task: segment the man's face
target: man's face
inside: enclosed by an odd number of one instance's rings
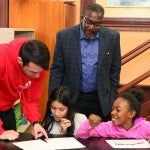
[[[103,20],[103,16],[104,17],[102,13],[98,13],[94,11],[87,11],[85,16],[83,16],[82,23],[82,29],[85,36],[85,37],[89,38],[93,38],[99,31]]]
[[[27,63],[29,64],[25,66],[21,66],[22,68],[22,72],[23,70],[24,74],[30,78],[39,78],[40,74],[43,70],[41,67],[32,62],[29,62],[31,63]]]

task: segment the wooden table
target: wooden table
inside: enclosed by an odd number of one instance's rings
[[[107,139],[103,138],[90,138],[88,139],[78,139],[82,144],[86,146],[86,148],[80,149],[80,150],[114,150],[105,140]],[[0,150],[22,150],[16,146],[11,143],[15,141],[9,142],[11,141],[0,141]],[[34,138],[31,133],[20,133],[19,139],[14,142],[18,142],[21,141],[33,140]],[[63,137],[65,136],[52,135],[48,136],[51,138],[56,137]],[[146,150],[150,150],[150,148],[148,149],[134,149],[132,148],[132,150]],[[131,149],[122,149],[125,150],[131,150]],[[121,149],[115,149],[118,150],[123,150]],[[75,150],[79,150],[79,149],[77,149]]]

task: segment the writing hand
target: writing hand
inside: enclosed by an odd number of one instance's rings
[[[33,129],[32,133],[35,138],[36,139],[37,139],[43,136],[47,139],[48,139],[48,136],[44,128],[38,123],[34,125],[33,128]]]

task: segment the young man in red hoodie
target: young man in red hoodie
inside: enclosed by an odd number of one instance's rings
[[[20,99],[20,101],[24,115],[30,121],[33,126],[33,133],[36,139],[43,135],[48,138],[46,133],[43,127],[39,124],[40,119],[40,115],[38,111],[38,105],[39,99],[41,95],[42,89],[42,82],[45,74],[49,67],[50,56],[49,51],[47,47],[43,42],[36,40],[31,40],[27,38],[18,38],[7,44],[0,44],[0,139],[14,140],[18,138],[19,134],[15,131],[16,129],[16,122],[14,113],[12,108],[14,104],[14,102]]]

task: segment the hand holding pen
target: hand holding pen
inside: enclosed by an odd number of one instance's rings
[[[67,129],[67,128],[71,126],[71,121],[65,118],[59,117],[60,122],[59,124],[61,128],[61,134],[65,134]],[[56,117],[54,114],[50,114],[51,117]],[[58,118],[58,117],[57,117],[57,118]]]
[[[67,129],[67,128],[71,126],[71,121],[65,118],[62,118],[60,123],[61,129],[61,134],[65,134]]]

